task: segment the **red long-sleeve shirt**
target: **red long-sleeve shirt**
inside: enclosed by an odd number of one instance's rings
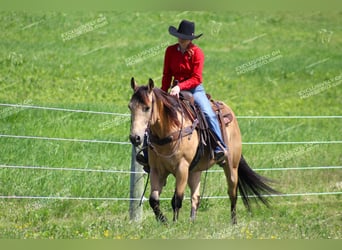
[[[201,49],[197,46],[191,43],[190,43],[187,51],[183,54],[180,49],[178,43],[167,47],[165,52],[162,85],[161,89],[167,92],[171,85],[172,79],[173,77],[173,81],[178,80],[179,84],[180,90],[188,90],[193,88],[197,86],[202,83],[202,74],[204,62],[204,55]]]

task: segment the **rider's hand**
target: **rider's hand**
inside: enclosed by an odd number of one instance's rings
[[[175,96],[178,98],[179,98],[180,87],[178,86],[176,86],[172,88],[170,92],[170,95]]]

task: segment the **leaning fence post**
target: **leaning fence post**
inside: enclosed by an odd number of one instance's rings
[[[132,144],[131,170],[130,179],[130,210],[129,208],[130,214],[130,220],[135,221],[141,221],[143,212],[143,208],[140,204],[140,200],[142,196],[144,188],[144,179],[143,177],[144,175],[142,166],[136,162],[136,148]]]

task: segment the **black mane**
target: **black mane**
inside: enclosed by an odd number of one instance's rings
[[[159,88],[154,88],[153,90],[157,99],[161,101],[164,105],[164,112],[168,115],[169,121],[170,122],[171,122],[178,126],[181,126],[181,124],[179,120],[178,119],[178,111],[181,112],[181,107],[179,99],[174,97],[170,95],[166,92]]]

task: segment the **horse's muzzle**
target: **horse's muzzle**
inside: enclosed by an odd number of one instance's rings
[[[131,142],[134,146],[138,146],[142,144],[142,138],[138,135],[132,135],[132,133],[129,137]]]

